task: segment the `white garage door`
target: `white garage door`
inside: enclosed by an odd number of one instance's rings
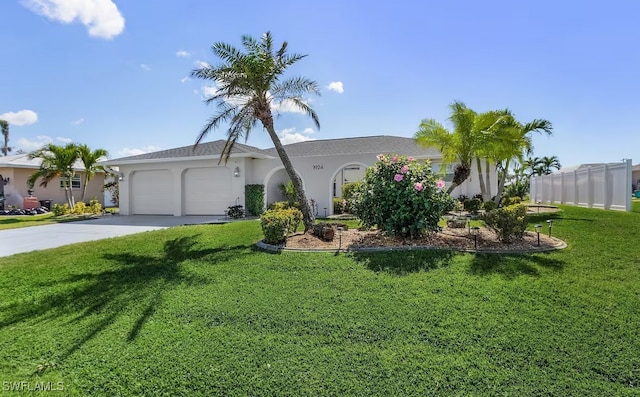
[[[229,206],[235,204],[235,199],[231,190],[232,179],[231,170],[226,167],[208,167],[206,168],[192,168],[185,171],[184,176],[184,206],[186,215],[223,215]]]
[[[147,171],[137,171],[132,174],[132,203],[133,207],[132,214],[157,215],[173,215],[173,185],[172,174],[167,170],[151,170]]]

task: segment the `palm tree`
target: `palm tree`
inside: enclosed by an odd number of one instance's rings
[[[0,126],[4,140],[4,142],[1,150],[4,156],[5,156],[9,155],[7,154],[12,151],[12,148],[8,146],[9,136],[9,125],[7,121],[5,120],[0,120]]]
[[[529,176],[540,175],[542,163],[542,159],[538,157],[530,157],[530,156],[524,161],[524,165],[527,170],[528,170]]]
[[[106,171],[105,170],[104,166],[96,165],[99,160],[108,156],[108,152],[104,149],[97,149],[93,151],[85,144],[77,145],[78,156],[84,167],[85,168],[82,195],[82,201],[85,202],[86,191],[88,183],[92,180],[98,170]]]
[[[504,124],[498,131],[502,143],[499,147],[501,148],[498,165],[498,191],[495,200],[496,204],[498,204],[503,192],[511,160],[522,160],[525,153],[531,153],[533,148],[531,140],[531,133],[533,132],[552,134],[552,123],[543,119],[535,119],[528,123],[523,124],[515,119],[514,115],[509,110],[507,115],[504,119]]]
[[[277,51],[273,51],[273,42],[271,34],[267,32],[258,40],[249,36],[242,36],[242,42],[245,52],[223,42],[214,43],[211,50],[223,63],[216,67],[207,65],[192,71],[193,77],[211,81],[217,85],[217,93],[205,100],[206,104],[215,103],[218,109],[217,113],[211,117],[198,136],[194,147],[199,144],[208,133],[228,121],[227,141],[220,157],[220,162],[228,160],[236,142],[243,137],[246,142],[252,129],[259,121],[268,133],[289,177],[293,182],[302,213],[306,232],[313,226],[314,218],[302,186],[302,182],[295,170],[274,128],[272,108],[278,104],[283,102],[302,111],[312,118],[316,126],[320,127],[317,114],[303,99],[304,94],[320,94],[318,84],[314,81],[301,77],[281,79],[287,68],[307,56],[287,53],[288,45],[285,41]]]
[[[72,187],[72,180],[75,174],[73,166],[79,156],[77,145],[72,142],[63,147],[53,144],[48,144],[40,149],[29,154],[29,158],[33,159],[38,158],[43,159],[39,169],[28,178],[28,184],[31,189],[39,178],[43,179],[39,185],[45,187],[54,179],[61,178],[68,204],[72,209],[75,205]]]
[[[446,190],[449,194],[458,186],[462,184],[469,176],[471,172],[471,164],[476,155],[478,145],[475,124],[478,115],[471,109],[467,108],[463,102],[455,101],[449,105],[451,112],[449,119],[455,128],[451,132],[434,119],[423,119],[414,137],[417,143],[425,147],[436,147],[443,155],[441,167],[451,164],[456,163],[452,185]]]
[[[541,159],[542,166],[541,173],[545,175],[551,174],[553,172],[552,169],[554,169],[558,170],[562,168],[558,157],[554,155],[555,156],[548,157],[546,156]]]

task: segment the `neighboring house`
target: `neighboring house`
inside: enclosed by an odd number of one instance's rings
[[[39,169],[42,159],[29,159],[29,154],[19,154],[10,156],[0,157],[0,175],[4,182],[3,191],[0,190],[4,195],[4,202],[5,208],[9,206],[23,207],[23,198],[28,196],[28,189],[27,181],[29,177]],[[60,179],[53,180],[45,187],[40,186],[40,178],[33,186],[34,195],[40,200],[51,200],[52,204],[63,204],[67,202],[64,190]],[[92,180],[88,184],[86,195],[87,200],[96,197],[101,204],[104,204],[103,192],[104,178],[104,172],[97,172]],[[73,181],[73,194],[76,201],[80,200],[82,196],[82,190],[84,182],[84,168],[81,162],[76,162],[74,169],[77,171]]]
[[[157,152],[104,161],[100,164],[120,167],[120,215],[146,214],[183,215],[223,215],[228,207],[235,204],[245,205],[245,184],[261,184],[265,186],[265,205],[284,199],[279,188],[279,184],[288,182],[289,178],[274,148],[263,149],[236,143],[227,164],[219,163],[220,156],[225,144],[225,139],[198,145],[195,149],[191,145]],[[314,199],[316,216],[332,215],[332,197],[341,197],[341,187],[343,183],[361,179],[366,169],[377,161],[376,156],[381,153],[412,156],[420,160],[431,160],[433,169],[438,171],[442,156],[436,149],[426,149],[418,146],[412,138],[389,136],[364,137],[308,141],[284,145],[296,171],[300,175],[308,199]],[[470,179],[452,193],[454,197],[463,194],[471,196],[480,192],[475,169]],[[497,178],[493,175],[493,186],[497,186]],[[445,179],[451,181],[452,170]]]

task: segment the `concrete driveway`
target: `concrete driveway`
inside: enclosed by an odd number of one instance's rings
[[[226,223],[224,215],[216,216],[145,216],[141,215],[133,216],[106,216],[90,220],[46,225],[4,230],[0,230],[0,257],[37,250],[57,247],[70,244],[121,236],[182,225],[217,223]]]

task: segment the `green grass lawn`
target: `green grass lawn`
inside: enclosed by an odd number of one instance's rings
[[[568,249],[552,253],[523,256],[501,256],[422,251],[396,252],[383,254],[267,253],[253,248],[262,235],[257,221],[182,227],[25,254],[0,259],[0,382],[63,383],[64,395],[173,395],[332,395],[452,395],[577,396],[640,395],[640,271],[638,240],[640,233],[640,202],[634,202],[634,212],[627,213],[566,207],[556,217],[553,234],[567,241]]]
[[[0,230],[12,229],[35,226],[39,226],[56,223],[61,223],[77,221],[89,219],[94,216],[90,214],[80,215],[70,215],[56,216],[51,212],[44,214],[36,215],[0,216]]]

